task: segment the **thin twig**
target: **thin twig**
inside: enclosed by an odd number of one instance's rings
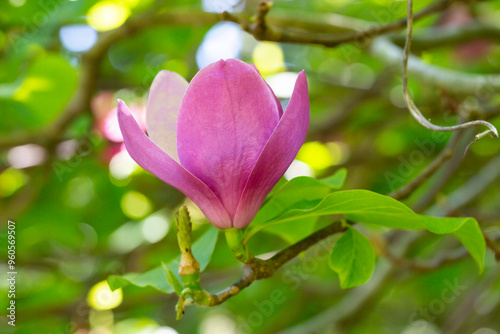
[[[421,173],[410,182],[402,187],[387,195],[401,201],[407,198],[419,187],[426,181],[448,160],[453,156],[453,149],[449,148],[445,148]]]
[[[441,166],[452,157],[459,142],[461,132],[456,132],[450,140],[446,146],[434,160],[417,176],[411,181],[407,184],[387,195],[401,201],[407,198],[419,187],[438,171]]]
[[[500,261],[500,248],[496,241],[491,238],[485,233],[483,231],[483,236],[486,242],[487,247],[491,250],[492,250],[495,256],[496,261]]]
[[[480,125],[486,126],[489,130],[476,135],[476,141],[489,134],[498,139],[498,131],[491,123],[481,120],[472,121],[454,126],[438,126],[428,121],[422,114],[411,98],[408,86],[408,76],[407,71],[409,55],[410,55],[411,39],[413,24],[413,0],[408,0],[408,12],[407,29],[406,40],[404,50],[402,73],[402,80],[403,92],[406,104],[410,112],[415,119],[426,128],[436,131],[448,132]]]

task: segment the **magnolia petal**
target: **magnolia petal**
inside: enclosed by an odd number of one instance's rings
[[[234,228],[244,228],[250,223],[260,208],[267,195],[273,187],[279,180],[291,163],[305,140],[309,123],[309,102],[307,82],[305,74],[303,70],[298,76],[292,96],[288,105],[278,125],[268,141],[251,173],[240,200],[233,222]]]
[[[166,183],[178,189],[197,204],[211,223],[218,228],[223,229],[232,227],[231,220],[227,212],[222,205],[220,201],[210,188],[179,164],[149,139],[139,126],[126,105],[123,101],[118,100],[118,119],[126,147],[131,157],[142,167],[153,174]]]
[[[282,107],[281,102],[278,97],[274,94],[274,92],[267,82],[266,83],[266,84],[274,98],[276,102],[278,109],[280,119],[281,118],[283,114],[283,110]],[[260,75],[260,73],[256,66],[252,63],[248,64]]]
[[[279,121],[279,114],[275,99],[262,78],[251,66],[239,60],[231,59],[211,64],[202,69],[192,80],[181,103],[177,124],[177,145],[180,161],[183,166],[210,187],[220,199],[231,217],[234,215],[245,184],[263,148]]]
[[[174,72],[163,70],[158,73],[151,86],[147,102],[146,113],[146,121],[149,138],[173,159],[179,162],[177,151],[176,123],[180,105],[183,97],[188,86],[188,82],[181,76]]]

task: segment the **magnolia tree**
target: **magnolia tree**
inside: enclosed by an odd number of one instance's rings
[[[7,21],[2,65],[7,80],[0,103],[6,111],[0,144],[5,150],[0,177],[8,283],[3,299],[7,312],[5,331],[67,333],[485,333],[500,332],[498,216],[500,166],[498,132],[499,51],[494,44],[500,34],[496,26],[497,6],[487,1],[446,0],[421,3],[405,2],[259,2],[207,2],[187,8],[177,2],[149,1],[94,1],[35,5],[12,0],[4,4]],[[77,24],[83,14],[87,24]]]

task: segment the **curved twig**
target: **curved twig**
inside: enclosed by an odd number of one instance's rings
[[[476,141],[490,134],[495,138],[498,138],[498,130],[490,123],[483,120],[477,120],[453,126],[438,126],[428,121],[422,114],[411,98],[408,86],[408,77],[407,70],[411,44],[411,39],[413,24],[413,0],[408,0],[408,10],[407,29],[406,40],[404,50],[402,73],[402,82],[404,98],[409,111],[412,115],[420,124],[429,129],[442,132],[448,132],[480,125],[488,127],[489,130],[476,135]]]

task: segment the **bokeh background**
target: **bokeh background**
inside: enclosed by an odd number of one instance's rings
[[[325,178],[344,166],[348,172],[345,189],[360,188],[388,194],[418,175],[446,145],[453,134],[436,134],[420,126],[406,111],[402,93],[400,67],[374,52],[370,41],[341,44],[335,48],[257,41],[233,22],[222,22],[218,14],[226,10],[243,19],[255,14],[258,2],[251,0],[110,0],[3,0],[0,4],[0,225],[2,275],[7,272],[7,219],[16,221],[18,281],[16,294],[17,324],[14,331],[1,316],[1,333],[183,334],[284,333],[500,333],[500,270],[489,250],[482,275],[453,238],[427,234],[395,233],[382,229],[365,229],[380,255],[374,276],[364,287],[341,291],[336,274],[330,270],[324,255],[329,249],[314,249],[279,271],[273,278],[258,282],[217,308],[188,307],[183,320],[175,321],[176,296],[163,294],[155,289],[130,286],[112,293],[105,282],[107,276],[147,270],[178,255],[173,214],[183,202],[192,210],[195,237],[210,227],[198,210],[177,191],[138,167],[124,148],[116,117],[116,99],[124,99],[138,118],[143,120],[149,84],[161,69],[173,70],[190,80],[199,69],[222,58],[237,58],[254,63],[286,107],[298,72],[305,68],[310,88],[311,124],[307,140],[284,178],[306,175]],[[436,174],[405,201],[419,212],[474,216],[493,240],[499,236],[500,141],[488,137],[474,144],[464,159],[464,149],[476,133],[474,129],[456,135],[453,155]],[[500,5],[494,1],[480,1],[471,5],[457,2],[415,23],[416,53],[424,62],[466,73],[497,74],[500,69],[499,37]],[[306,33],[343,34],[356,25],[378,26],[406,17],[406,2],[387,0],[276,0],[268,17],[285,29]],[[453,124],[470,116],[486,117],[500,127],[499,95],[487,85],[472,92],[458,93],[452,88],[433,85],[411,76],[409,88],[425,116],[440,124]],[[201,278],[205,287],[214,293],[239,279],[241,268],[229,252],[221,235],[209,266]],[[264,254],[285,247],[291,240],[283,230],[263,230],[250,244],[253,253]],[[486,25],[491,34],[473,33],[462,39],[426,44],[436,30],[459,31]],[[0,280],[0,303],[3,315],[8,304],[6,279]],[[387,246],[406,259],[400,262],[383,256]],[[283,293],[283,303],[266,304],[274,291]],[[439,264],[421,271],[404,261]],[[401,47],[402,32],[391,32],[392,41]],[[414,5],[417,11],[433,1],[423,0]],[[329,222],[328,217],[318,220],[317,227]]]

